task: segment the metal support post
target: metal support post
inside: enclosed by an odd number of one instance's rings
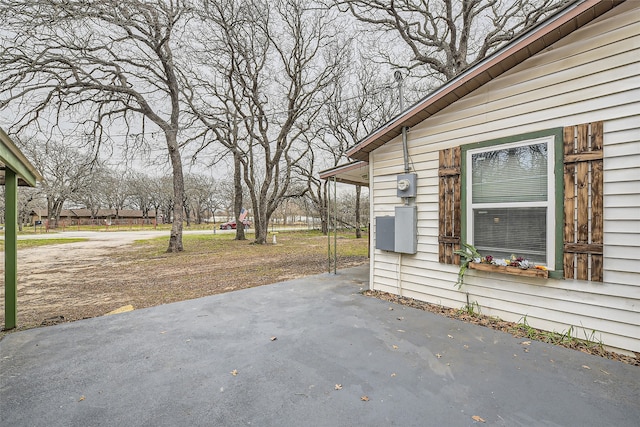
[[[12,169],[5,168],[5,239],[4,243],[5,265],[5,329],[14,329],[17,325],[17,191],[18,177]]]

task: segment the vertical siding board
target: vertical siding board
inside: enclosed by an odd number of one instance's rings
[[[591,182],[592,200],[591,239],[592,243],[603,244],[603,221],[604,223],[603,214],[603,160],[592,161],[592,184]]]
[[[588,255],[585,253],[580,253],[576,255],[576,268],[577,273],[576,275],[576,279],[581,280],[589,280],[588,269]]]
[[[446,218],[445,237],[453,237],[453,216],[455,215],[454,208],[453,193],[454,195],[453,184],[453,177],[449,176],[445,177],[446,189],[444,202],[446,211]],[[451,243],[445,243],[445,261],[448,265],[453,263],[453,252],[454,250]],[[448,166],[450,166],[450,162]]]
[[[591,239],[591,243],[603,245],[604,241],[604,236],[603,229],[604,225],[603,188],[604,177],[603,170],[603,160],[595,160],[591,162],[591,186],[592,198]],[[596,122],[591,124],[591,150],[602,152],[604,158],[603,147],[603,122]],[[591,254],[591,274],[590,281],[604,282],[603,271],[603,254]]]
[[[585,153],[589,151],[589,137],[588,139],[589,131],[589,124],[582,124],[577,126],[577,136],[576,153],[578,154]]]
[[[564,171],[564,243],[575,243],[575,173],[576,169],[575,164],[564,164]],[[571,155],[575,152],[575,130],[573,126],[565,127],[563,132],[564,152],[565,157]],[[575,263],[575,254],[565,252],[563,257],[564,271],[564,277],[570,279],[574,279]]]
[[[454,237],[461,237],[461,146],[455,146],[452,151],[452,167],[457,170],[458,174],[451,176],[453,189],[453,216],[452,220],[453,234]],[[453,254],[453,251],[460,249],[460,244],[454,244],[451,245],[453,257],[451,261],[454,264],[460,264],[460,256]]]
[[[603,150],[603,138],[604,132],[603,127],[603,122],[602,121],[598,122],[591,123],[591,151],[598,151]]]
[[[603,282],[604,279],[603,274],[603,255],[595,255],[595,254],[591,256],[592,260],[591,269],[591,275],[590,280],[592,281]]]
[[[564,145],[564,155],[567,156],[575,153],[575,131],[573,126],[564,128],[564,135],[563,139]]]
[[[445,200],[444,198],[446,220],[445,229],[445,236],[449,237],[453,236],[453,229],[452,218],[454,213],[453,210],[454,205],[453,200],[453,196],[454,192],[452,186],[453,182],[452,177],[448,176],[445,179]],[[449,256],[449,247],[447,247],[447,252]]]
[[[567,279],[573,279],[574,277],[575,265],[575,254],[571,253],[565,253],[564,256],[564,278]]]
[[[441,238],[446,235],[445,230],[446,230],[447,214],[445,199],[446,189],[447,184],[446,179],[448,177],[440,175],[439,178],[439,237]],[[446,263],[446,251],[445,244],[441,239],[439,242],[439,263]],[[446,166],[447,162],[446,156],[448,155],[447,150],[440,150],[439,155],[439,170],[443,170]]]
[[[589,166],[587,162],[580,162],[577,166],[577,207],[577,243],[588,243],[589,229],[588,225],[589,215],[589,185],[588,180],[589,176]]]
[[[445,199],[446,177],[442,176],[439,179],[439,236],[441,237],[445,235],[446,210],[444,201]],[[446,263],[445,256],[445,244],[441,239],[439,242],[439,263]]]
[[[461,190],[460,175],[452,177],[454,188],[454,205],[453,232],[454,236],[461,236],[461,202],[460,204]],[[459,255],[453,254],[452,264],[460,264],[460,259]],[[458,245],[452,244],[452,250],[454,251],[460,248],[459,243]]]
[[[564,243],[573,243],[575,240],[575,183],[574,179],[575,175],[575,165],[571,164],[566,164],[564,167]]]

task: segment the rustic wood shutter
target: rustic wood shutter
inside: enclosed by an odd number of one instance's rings
[[[570,279],[597,281],[603,281],[603,122],[564,127],[564,277]]]
[[[459,146],[439,151],[439,158],[439,262],[447,264],[460,264],[460,257],[452,252],[460,248],[461,212],[461,171],[460,167],[461,163],[461,151]]]

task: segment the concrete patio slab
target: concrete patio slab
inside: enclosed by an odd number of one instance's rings
[[[640,368],[541,343],[520,344],[525,341],[500,332],[360,295],[359,291],[367,286],[367,266],[327,274],[167,305],[10,334],[0,341],[0,426],[457,426],[484,425],[505,426],[637,426],[640,419]]]

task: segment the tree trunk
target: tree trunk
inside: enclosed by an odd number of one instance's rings
[[[360,224],[361,224],[360,211],[360,209],[361,186],[357,185],[356,188],[355,211],[355,222],[356,234],[356,238],[360,238],[362,237]]]
[[[173,129],[165,132],[169,155],[172,167],[173,177],[173,188],[174,192],[173,203],[173,218],[168,249],[167,252],[180,252],[184,250],[182,238],[184,213],[183,209],[184,191],[184,179],[180,153],[177,142],[177,131]]]
[[[323,235],[327,235],[329,231],[328,218],[328,212],[329,208],[328,203],[328,179],[323,185],[322,191],[319,191],[320,208],[320,212],[321,228]]]
[[[185,202],[183,202],[183,206],[185,214],[186,220],[186,226],[189,227],[191,226],[191,210],[188,204],[185,199]]]
[[[254,212],[255,224],[255,244],[265,244],[267,241],[268,227],[268,223],[266,201],[261,199],[258,206],[257,212]]]
[[[235,240],[246,240],[245,232],[243,223],[239,217],[241,213],[243,202],[242,173],[240,157],[238,153],[234,153],[234,211],[236,223],[236,233]]]
[[[58,225],[64,200],[54,199],[52,200],[48,200],[48,204],[50,207],[48,211],[49,218],[54,220],[52,225],[50,222],[50,227],[57,229]]]

